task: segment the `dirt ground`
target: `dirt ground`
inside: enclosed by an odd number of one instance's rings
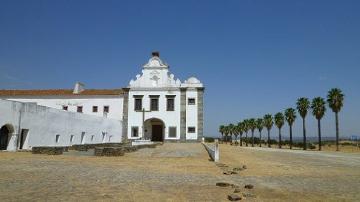
[[[244,181],[252,183],[257,188],[254,190],[258,200],[265,200],[304,201],[360,201],[360,153],[354,153],[335,152],[321,151],[308,151],[268,148],[229,146],[231,145],[220,145],[220,160],[231,167],[237,167],[246,164],[248,169],[241,171],[239,175],[232,177],[233,182],[239,184]]]
[[[226,182],[239,185],[243,193],[250,195],[242,200],[251,201],[360,201],[360,155],[333,152],[295,151],[273,149],[251,148],[243,148],[221,144],[220,160],[231,168],[246,165],[247,169],[233,175],[224,175],[222,170],[211,161],[202,145],[197,143],[191,144],[167,143],[154,149],[143,149],[133,153],[129,153],[122,157],[107,157],[81,156],[69,154],[59,156],[35,155],[25,152],[0,152],[0,201],[155,201],[228,201],[226,196],[235,190],[230,187],[218,187],[214,185],[218,182]],[[242,187],[249,183],[254,185],[254,189],[246,190]]]
[[[185,144],[168,143],[153,149],[143,149],[133,153],[128,153],[121,157],[103,157],[64,155],[59,156],[35,155],[25,152],[0,152],[0,201],[155,201],[226,201],[227,194],[231,192],[230,188],[222,188],[214,186],[217,182],[222,181],[222,175],[220,171],[209,158],[203,146],[199,143]]]

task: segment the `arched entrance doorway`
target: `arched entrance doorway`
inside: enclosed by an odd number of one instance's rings
[[[12,132],[12,127],[8,125],[5,125],[0,128],[0,150],[7,150],[8,144],[10,139],[10,135],[13,131]]]
[[[165,125],[163,121],[159,119],[155,118],[153,118],[145,121],[144,126],[145,124],[145,139],[149,139],[152,141],[162,141],[164,140],[165,130]]]

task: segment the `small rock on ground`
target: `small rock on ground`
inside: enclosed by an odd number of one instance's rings
[[[237,167],[232,169],[234,170],[232,171],[241,171],[245,169],[241,167]]]
[[[255,195],[251,193],[246,192],[241,194],[243,195],[242,196],[247,198],[254,197],[255,197]]]
[[[223,182],[219,182],[215,184],[217,185],[215,186],[224,187],[228,187],[232,185],[229,183]]]
[[[228,199],[231,201],[237,201],[243,199],[238,195],[234,194],[230,194],[229,196],[228,194]]]
[[[241,189],[239,188],[235,188],[234,193],[240,193],[241,191]]]
[[[244,186],[246,187],[244,188],[249,189],[253,189],[255,187],[251,184],[248,184]]]

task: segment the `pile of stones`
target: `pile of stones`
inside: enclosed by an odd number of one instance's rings
[[[232,189],[233,189],[231,194],[228,194],[227,200],[232,201],[237,201],[242,200],[248,198],[253,198],[257,197],[252,193],[251,194],[250,190],[253,190],[254,186],[251,184],[247,184],[243,186],[243,188],[237,185],[225,182],[216,183],[216,186],[221,187],[228,187]],[[224,175],[231,175],[238,174],[243,171],[247,169],[247,166],[245,165],[235,167],[231,167],[223,163],[216,163],[216,166],[220,168],[222,171]]]
[[[131,143],[102,143],[98,144],[81,144],[73,145],[69,148],[72,150],[81,151],[88,151],[90,149],[95,149],[97,147],[122,147],[126,145],[128,145]]]
[[[239,174],[239,172],[247,169],[247,166],[245,165],[238,167],[236,167],[232,168],[225,164],[221,163],[216,163],[217,166],[222,170],[224,175],[228,175]]]
[[[157,146],[163,144],[161,143],[152,144],[146,145],[141,145],[131,146],[131,143],[127,142],[125,143],[111,143],[95,144],[91,144],[73,145],[70,147],[33,147],[32,149],[32,153],[35,154],[61,155],[64,152],[68,152],[68,150],[82,151],[87,151],[91,149],[95,150],[94,151],[94,155],[97,156],[122,156],[126,153],[134,152],[138,150],[138,149],[149,148],[154,148]]]
[[[33,147],[32,150],[32,154],[42,154],[55,155],[59,155],[63,154],[64,150],[66,152],[68,151],[68,147]]]
[[[95,150],[95,156],[123,156],[125,153],[124,148],[120,147],[96,147]]]
[[[255,198],[255,195],[245,190],[251,190],[255,187],[251,184],[247,184],[244,186],[244,190],[239,186],[237,185],[225,182],[220,182],[216,183],[216,186],[221,187],[228,187],[234,189],[233,192],[234,193],[228,194],[228,197],[227,197],[229,201],[237,201],[242,200],[248,198]]]

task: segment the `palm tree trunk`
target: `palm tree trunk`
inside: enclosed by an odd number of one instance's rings
[[[245,142],[247,148],[248,145],[248,132],[246,132],[246,137]]]
[[[281,143],[281,128],[279,128],[279,146],[277,147],[282,148]]]
[[[261,131],[259,131],[260,135],[259,137],[260,139],[260,143],[259,141],[260,147],[262,147],[261,142],[261,135],[262,137]]]
[[[306,129],[305,122],[305,118],[301,118],[303,119],[303,150],[306,150],[307,149],[306,140]]]
[[[292,149],[292,125],[289,125],[290,129],[290,149]]]
[[[240,134],[240,146],[242,146],[242,134]]]
[[[269,148],[271,147],[270,144],[270,130],[268,128],[268,139],[267,143]]]
[[[321,151],[321,126],[320,119],[318,119],[318,142],[319,146],[318,150]]]
[[[254,147],[254,130],[252,130],[252,147]]]
[[[336,122],[336,151],[339,151],[339,129],[338,116],[338,112],[335,112]]]

